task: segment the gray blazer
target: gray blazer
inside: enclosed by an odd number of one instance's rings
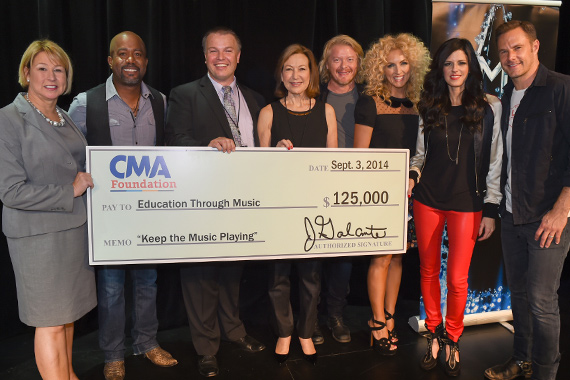
[[[48,127],[39,114],[33,109],[22,95],[18,94],[13,102],[0,110],[0,199],[3,203],[2,228],[5,235],[10,238],[16,238],[66,230],[80,226],[86,222],[86,210],[84,197],[74,197],[73,182],[78,172],[85,169],[79,167],[63,140],[51,126]],[[87,145],[85,138],[65,112],[60,110],[68,125],[72,127],[83,144]]]

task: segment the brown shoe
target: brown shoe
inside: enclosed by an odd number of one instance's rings
[[[105,363],[104,370],[104,374],[105,380],[123,380],[125,376],[125,368],[124,361],[123,360],[119,361],[116,361]]]
[[[485,370],[484,374],[487,379],[494,380],[510,380],[522,377],[528,379],[532,376],[531,362],[519,361],[512,357],[506,363],[494,366]]]
[[[160,347],[155,347],[155,348],[145,353],[144,356],[150,360],[154,364],[161,367],[170,367],[178,364],[178,361],[172,357],[172,355]]]

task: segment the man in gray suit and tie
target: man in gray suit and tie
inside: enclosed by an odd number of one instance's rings
[[[111,41],[108,61],[112,74],[105,83],[78,95],[74,100],[69,110],[70,115],[81,131],[86,135],[89,145],[145,146],[164,145],[164,128],[166,101],[165,96],[142,81],[145,74],[148,61],[145,44],[139,36],[129,31],[117,34]],[[178,364],[176,360],[166,351],[159,346],[156,338],[158,326],[156,307],[157,284],[157,267],[150,265],[134,265],[132,266],[105,266],[99,268],[97,289],[98,297],[99,335],[99,344],[105,355],[104,375],[106,380],[122,380],[125,376],[124,356],[125,352],[125,300],[124,293],[125,277],[128,269],[133,286],[133,326],[132,330],[133,350],[136,355],[143,355],[157,366],[168,367]]]
[[[236,33],[227,28],[220,27],[208,31],[203,38],[202,42],[208,74],[200,79],[177,87],[171,91],[166,126],[166,140],[168,145],[191,146],[209,146],[228,153],[234,151],[236,146],[251,147],[259,145],[256,131],[257,117],[260,109],[265,103],[263,97],[245,86],[238,84],[234,75],[241,53],[241,43]],[[216,376],[219,371],[216,358],[221,336],[249,352],[255,352],[263,350],[265,346],[247,334],[243,324],[239,317],[239,285],[243,268],[243,263],[226,262],[191,264],[181,268],[182,289],[194,346],[200,358],[199,363],[199,372],[206,377]]]

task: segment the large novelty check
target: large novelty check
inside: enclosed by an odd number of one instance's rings
[[[92,174],[95,187],[88,193],[89,251],[90,264],[127,264],[321,257],[397,253],[405,253],[407,236],[407,215],[408,151],[371,149],[324,149],[242,148],[228,155],[209,148],[150,147],[146,148],[118,147],[87,147],[87,171]]]

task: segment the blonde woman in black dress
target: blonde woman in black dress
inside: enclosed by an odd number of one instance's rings
[[[430,61],[428,50],[419,39],[409,34],[400,34],[396,36],[385,36],[372,45],[366,54],[363,64],[364,75],[366,82],[365,95],[360,97],[355,108],[355,148],[402,148],[410,150],[410,157],[415,154],[415,149],[419,118],[417,108],[421,86]],[[371,331],[371,343],[378,352],[384,355],[392,355],[396,353],[398,340],[395,331],[394,316],[402,272],[402,255],[379,255],[371,259],[368,275],[368,290],[373,315],[369,323]]]

